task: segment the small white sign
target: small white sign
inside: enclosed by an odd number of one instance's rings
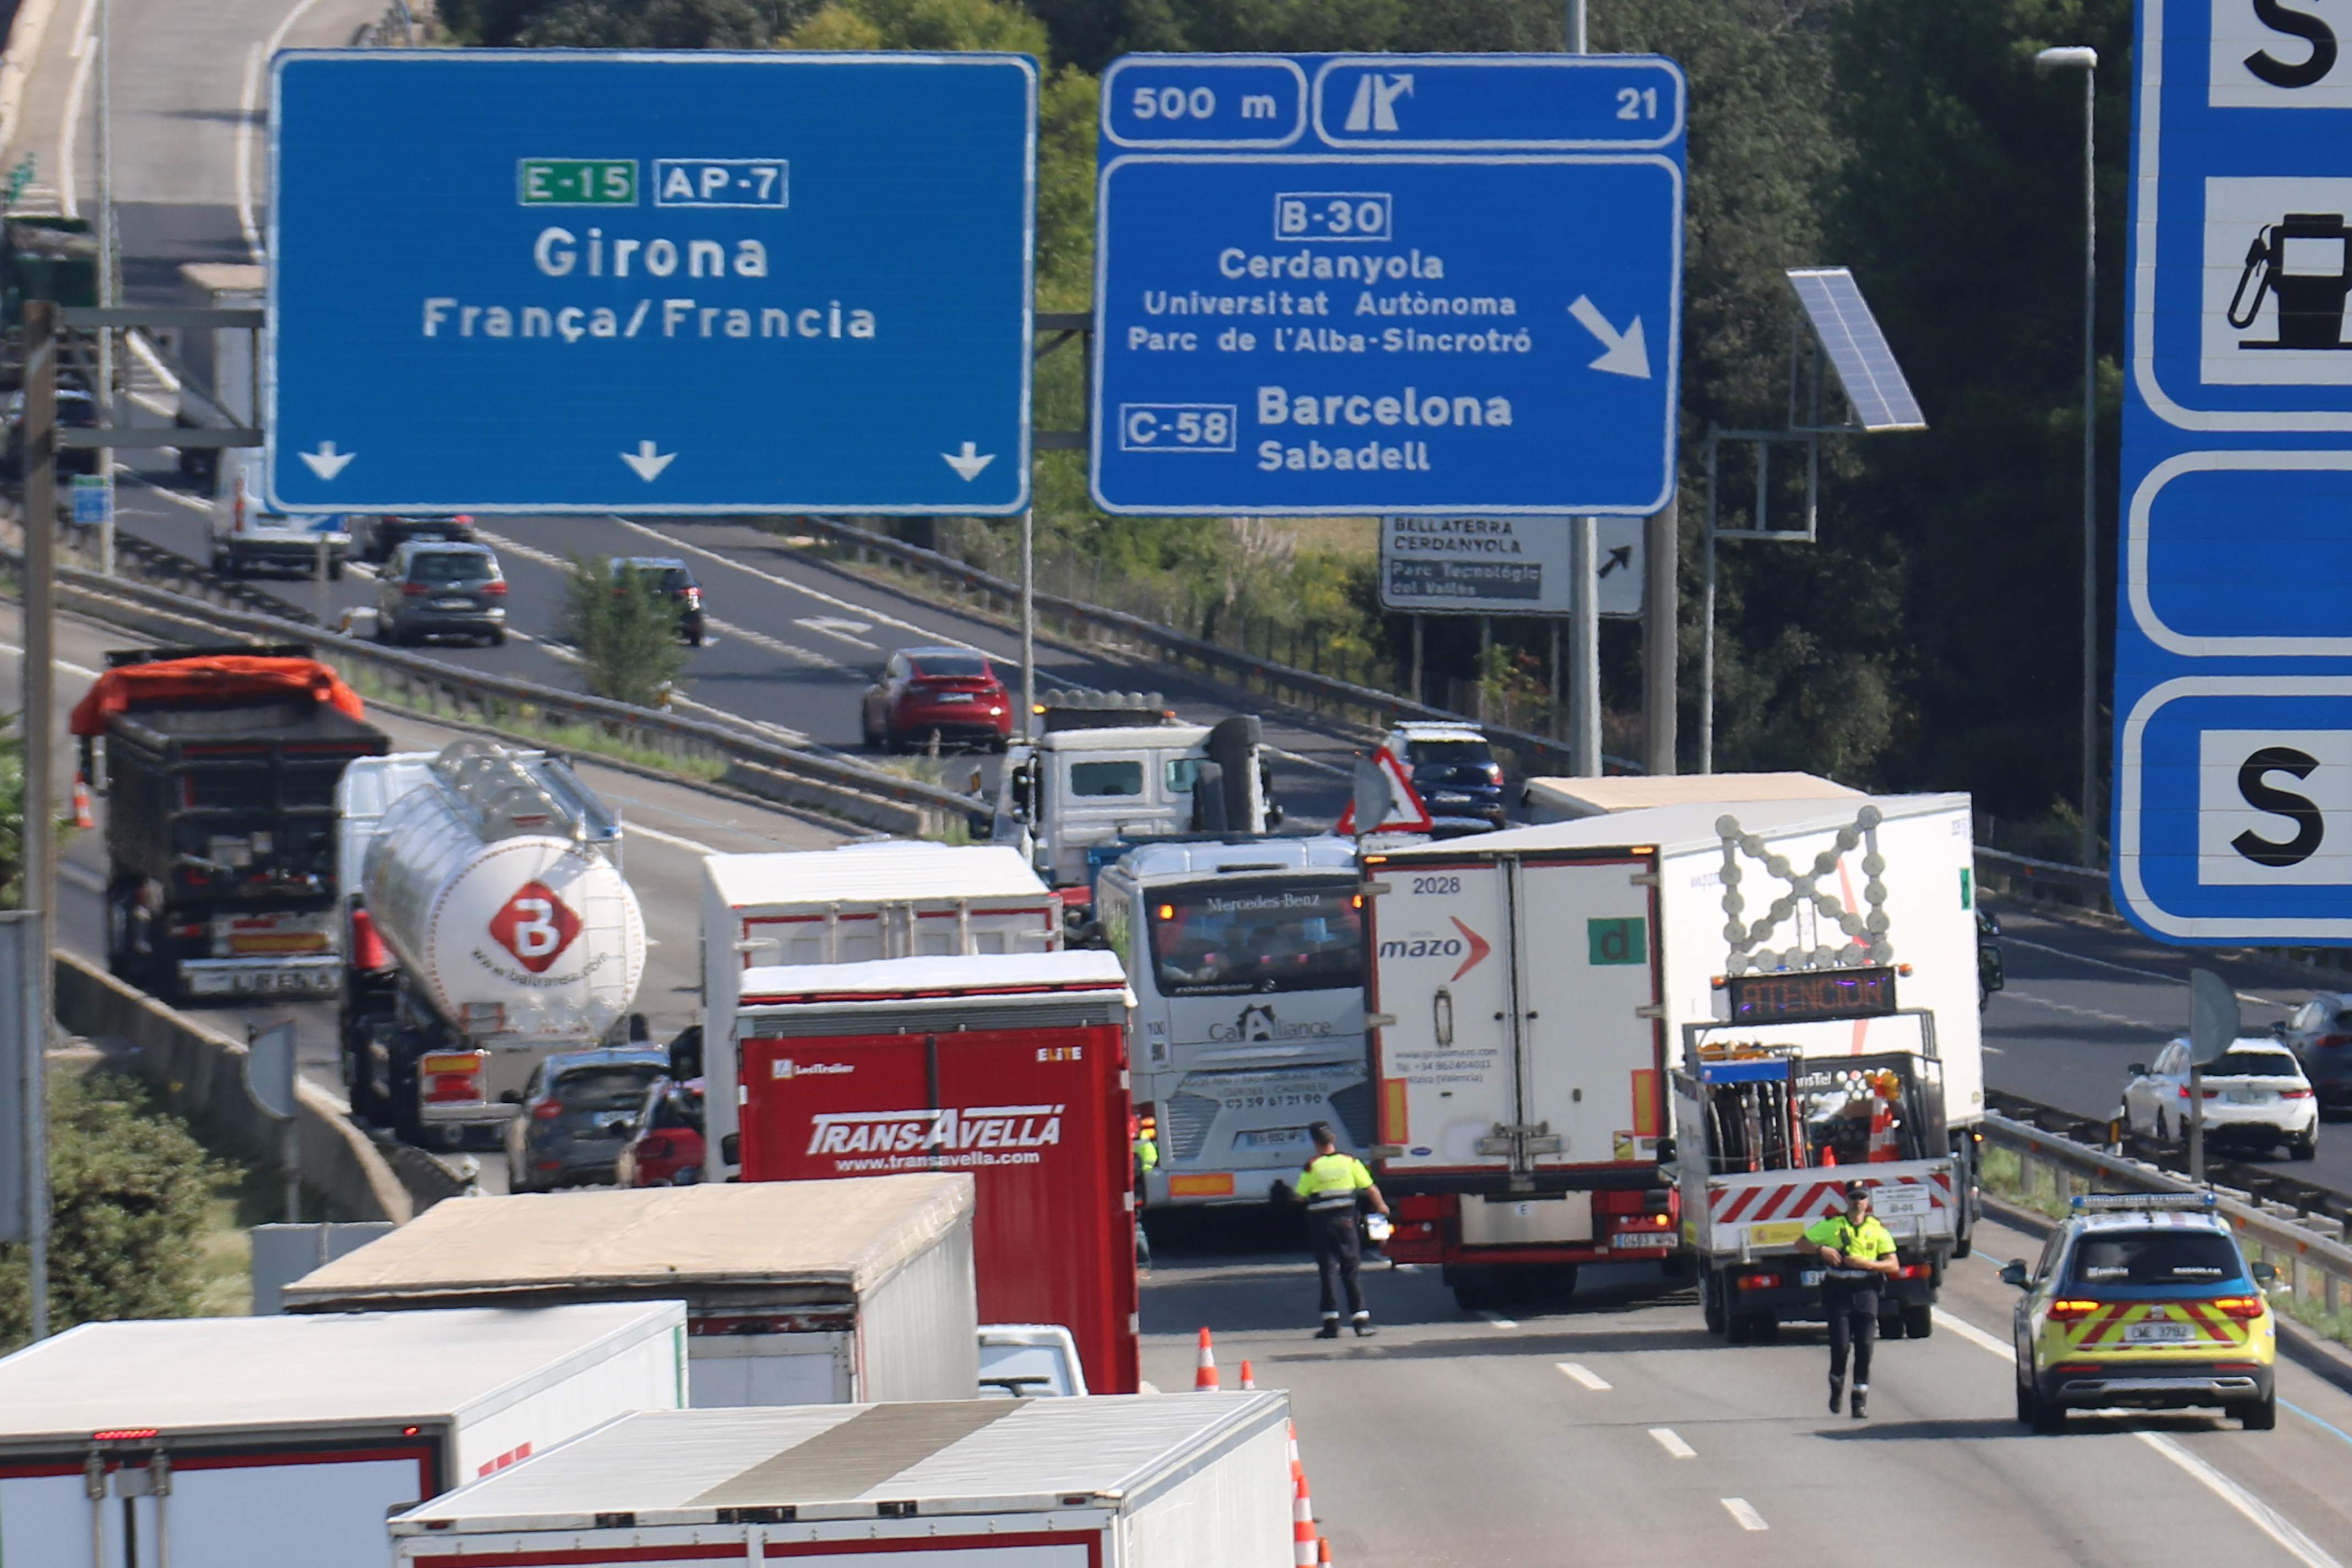
[[[1880,1217],[1917,1217],[1926,1215],[1930,1210],[1929,1191],[1925,1184],[1914,1183],[1885,1183],[1872,1188],[1873,1207]]]
[[[1564,517],[1471,518],[1385,517],[1381,521],[1380,598],[1385,609],[1420,613],[1565,616],[1573,608],[1570,520]],[[1608,516],[1597,519],[1599,609],[1601,616],[1637,618],[1643,612],[1644,564],[1643,518]]]
[[[2217,108],[2260,109],[2352,109],[2352,0],[2211,0],[2209,105]]]
[[[2268,886],[2352,886],[2352,730],[2207,730],[2200,735],[2198,837],[2198,881],[2209,885]]]
[[[2347,336],[2347,300],[2352,294],[2352,178],[2208,178],[2205,184],[2203,289],[2200,349],[2200,379],[2208,385],[2352,385],[2352,336]]]

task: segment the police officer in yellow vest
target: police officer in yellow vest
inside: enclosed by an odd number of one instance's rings
[[[1850,1343],[1855,1370],[1850,1415],[1864,1419],[1880,1307],[1880,1280],[1899,1271],[1895,1244],[1888,1230],[1872,1215],[1869,1185],[1855,1180],[1845,1187],[1846,1214],[1824,1217],[1803,1231],[1803,1240],[1816,1250],[1824,1265],[1822,1283],[1831,1348],[1829,1411],[1836,1415],[1841,1409]]]
[[[1339,1151],[1331,1127],[1319,1121],[1308,1129],[1318,1153],[1305,1167],[1295,1194],[1307,1204],[1311,1243],[1320,1279],[1321,1339],[1339,1338],[1339,1285],[1343,1282],[1355,1333],[1366,1338],[1375,1332],[1362,1295],[1359,1276],[1360,1258],[1358,1225],[1360,1193],[1383,1216],[1390,1211],[1363,1163]]]

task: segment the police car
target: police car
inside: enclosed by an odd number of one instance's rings
[[[2072,1216],[2055,1228],[2034,1266],[2013,1260],[2000,1277],[2025,1292],[2014,1311],[2018,1419],[2039,1433],[2057,1432],[2070,1408],[2218,1406],[2252,1431],[2273,1427],[2275,1323],[2264,1293],[2275,1275],[2268,1264],[2248,1265],[2210,1194],[2139,1194],[2076,1197]]]

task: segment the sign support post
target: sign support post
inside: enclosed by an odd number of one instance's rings
[[[51,969],[47,961],[55,906],[55,814],[52,797],[55,769],[55,556],[58,534],[55,482],[57,455],[55,304],[33,299],[24,303],[24,612],[21,721],[23,725],[23,905],[33,927],[25,977],[24,1094],[26,1098],[30,1321],[33,1340],[46,1339],[48,1331],[47,1186],[46,1149],[46,1051],[53,1013]]]

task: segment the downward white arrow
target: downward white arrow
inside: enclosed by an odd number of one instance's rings
[[[322,441],[317,452],[297,453],[316,476],[322,480],[333,480],[356,454],[345,452],[339,453],[333,441]]]
[[[650,483],[656,479],[675,458],[677,454],[658,454],[654,440],[643,440],[635,453],[622,453],[621,458],[641,479]]]
[[[975,442],[968,440],[962,443],[960,454],[940,454],[946,462],[967,482],[971,482],[993,461],[994,454],[977,454]]]
[[[1622,334],[1616,331],[1588,297],[1580,295],[1569,308],[1570,313],[1604,345],[1604,353],[1590,363],[1590,368],[1639,379],[1648,379],[1653,376],[1641,320],[1637,315]]]

